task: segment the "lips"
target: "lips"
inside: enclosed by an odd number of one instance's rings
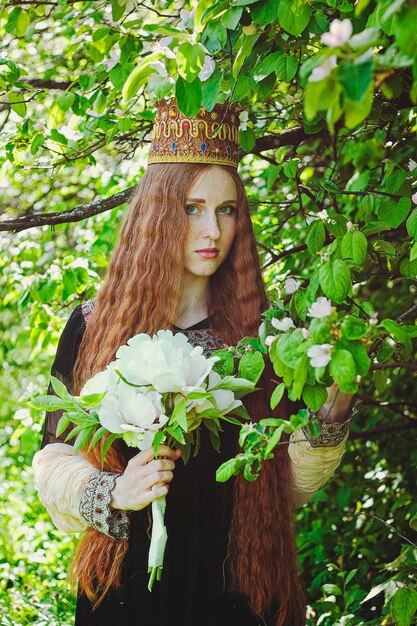
[[[207,249],[197,250],[196,252],[203,258],[207,258],[209,259],[218,257],[219,251],[217,248],[209,248]]]

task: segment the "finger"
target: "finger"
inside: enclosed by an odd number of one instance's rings
[[[140,468],[140,477],[141,479],[155,472],[167,470],[174,470],[176,466],[174,462],[164,459],[155,459]]]
[[[156,500],[167,495],[169,490],[169,484],[164,484],[156,487],[152,489],[152,488],[144,492],[144,495],[142,500],[143,506],[146,506],[155,500]]]
[[[155,456],[153,447],[147,449],[142,451],[133,457],[130,462],[135,465],[144,465],[156,457]],[[164,445],[160,445],[158,451],[158,456],[162,456],[168,458],[176,460],[180,456],[176,451],[169,447]]]
[[[168,471],[160,471],[158,472],[154,472],[144,478],[141,482],[141,487],[147,490],[152,488],[154,485],[158,485],[159,483],[163,484],[171,482],[174,476],[172,472]]]

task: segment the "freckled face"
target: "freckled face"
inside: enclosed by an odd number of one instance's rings
[[[184,247],[184,264],[185,272],[199,277],[211,276],[226,259],[232,246],[236,233],[237,193],[234,181],[230,174],[222,168],[217,166],[212,166],[201,174],[190,188],[187,194],[185,210],[187,214],[188,226],[187,235]]]

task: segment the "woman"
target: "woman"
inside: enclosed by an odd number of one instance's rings
[[[82,626],[129,624],[159,626],[168,622],[185,626],[258,626],[302,626],[305,622],[305,601],[297,570],[292,509],[303,504],[332,475],[341,460],[347,435],[347,423],[328,426],[326,448],[306,440],[307,432],[291,434],[290,446],[279,446],[273,461],[265,463],[258,481],[249,484],[241,477],[222,485],[215,482],[215,469],[237,451],[237,429],[233,424],[223,429],[220,455],[212,447],[204,430],[200,452],[184,466],[177,453],[163,445],[163,459],[155,460],[152,449],[137,453],[118,440],[109,450],[104,471],[100,473],[100,447],[82,455],[55,435],[58,412],[48,415],[42,450],[35,455],[34,466],[40,496],[58,527],[71,533],[88,529],[79,546],[73,572],[79,583],[76,624]],[[219,105],[210,114],[203,110],[196,118],[183,118],[174,100],[159,103],[148,166],[121,227],[119,241],[111,257],[106,277],[96,299],[74,309],[62,336],[52,371],[77,394],[90,376],[103,369],[114,358],[117,348],[138,332],[156,333],[161,327],[184,332],[192,343],[202,345],[207,355],[225,344],[234,344],[244,336],[257,334],[261,314],[268,306],[243,186],[237,173],[238,119],[236,112]],[[147,590],[148,504],[154,499],[167,494],[168,541],[162,580],[154,585],[152,593]],[[269,398],[273,385],[270,371],[262,379],[263,392],[250,395],[245,403],[254,420],[270,415]],[[344,420],[351,399],[341,394],[329,416],[332,421]],[[282,401],[276,413],[286,417],[290,409]]]

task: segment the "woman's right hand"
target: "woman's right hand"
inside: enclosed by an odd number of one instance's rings
[[[174,450],[164,445],[160,445],[158,451],[158,457],[165,457],[155,459],[153,448],[143,450],[130,459],[124,472],[121,476],[117,477],[115,487],[112,492],[112,500],[109,508],[125,510],[141,510],[152,502],[168,493],[169,484],[173,478],[173,472],[175,465],[181,454],[181,450]]]

